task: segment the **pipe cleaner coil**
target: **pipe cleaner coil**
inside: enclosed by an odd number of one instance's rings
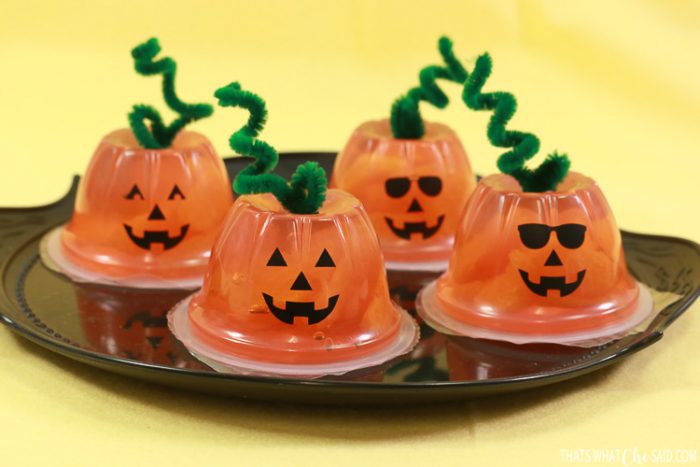
[[[272,193],[286,209],[295,214],[316,214],[325,199],[328,184],[325,170],[316,163],[308,161],[299,165],[289,181],[280,176],[271,172],[276,168],[279,158],[278,152],[271,145],[257,138],[265,124],[267,116],[265,101],[256,94],[242,89],[239,83],[234,82],[217,90],[215,94],[221,107],[239,107],[248,110],[249,118],[245,125],[231,135],[229,145],[233,150],[242,155],[253,157],[254,161],[239,172],[234,181],[233,186],[237,194]]]
[[[511,149],[500,156],[497,162],[499,170],[504,173],[512,176],[518,181],[525,192],[542,192],[555,190],[557,185],[565,178],[570,166],[570,161],[567,155],[554,152],[548,156],[536,169],[532,170],[525,166],[526,161],[530,159],[539,151],[540,141],[534,134],[506,129],[508,123],[515,113],[517,106],[517,102],[514,96],[507,92],[499,92],[483,93],[482,89],[492,70],[492,59],[487,52],[478,57],[473,70],[467,81],[463,91],[463,100],[469,109],[494,111],[488,124],[487,135],[493,146]]]
[[[430,65],[422,69],[419,74],[420,85],[411,89],[404,95],[395,100],[392,106],[390,120],[393,136],[402,139],[420,139],[425,133],[425,126],[420,113],[419,105],[421,101],[425,101],[441,109],[448,105],[449,99],[436,83],[437,79],[442,79],[462,84],[467,80],[468,74],[464,67],[454,55],[452,42],[447,36],[441,36],[438,42],[438,48],[445,65]]]
[[[180,115],[169,125],[165,125],[161,116],[155,108],[149,105],[141,104],[135,105],[128,116],[130,126],[137,140],[144,148],[157,149],[169,147],[177,134],[189,123],[212,115],[213,109],[212,105],[201,103],[189,104],[182,101],[178,98],[175,89],[175,80],[177,65],[173,58],[167,57],[154,61],[161,49],[157,38],[152,38],[132,49],[131,54],[134,60],[135,70],[143,76],[162,75],[162,91],[164,99],[168,107]],[[146,120],[150,122],[150,126],[146,124]]]

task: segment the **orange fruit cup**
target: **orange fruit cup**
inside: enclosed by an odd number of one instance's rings
[[[447,266],[460,216],[465,205],[476,184],[466,153],[455,133],[445,125],[425,122],[426,132],[422,139],[394,139],[388,120],[366,122],[356,129],[346,146],[338,156],[333,170],[332,185],[351,193],[363,202],[379,238],[388,269],[444,270]]]
[[[590,346],[624,335],[647,318],[652,308],[652,300],[648,291],[631,278],[627,270],[619,232],[611,211],[600,189],[593,180],[577,173],[570,173],[555,192],[523,193],[516,179],[503,174],[491,175],[480,182],[466,208],[457,236],[448,271],[421,291],[417,300],[418,311],[431,325],[452,334],[522,343],[543,342]]]
[[[48,234],[42,245],[42,257],[49,266],[78,282],[89,282],[145,288],[195,288],[201,284],[215,235],[233,200],[229,179],[223,163],[208,140],[198,133],[181,131],[169,149],[145,149],[139,146],[130,130],[122,129],[107,135],[99,145],[79,186],[73,215],[70,222]]]
[[[418,329],[414,319],[390,300],[381,252],[370,222],[360,202],[348,193],[338,190],[328,190],[326,199],[318,214],[290,214],[272,194],[246,195],[237,199],[215,244],[203,288],[172,310],[169,318],[172,331],[195,356],[221,371],[301,377],[314,377],[331,374],[342,374],[352,370],[377,365],[409,351],[417,341]]]

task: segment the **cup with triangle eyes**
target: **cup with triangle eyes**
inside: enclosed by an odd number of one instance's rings
[[[381,251],[369,218],[357,199],[346,192],[330,189],[317,214],[295,214],[285,210],[271,193],[240,196],[231,209],[215,244],[202,290],[172,309],[168,320],[174,334],[200,359],[220,371],[249,374],[294,377],[316,377],[342,374],[355,370],[381,364],[407,352],[417,343],[418,327],[407,312],[391,301]]]
[[[138,144],[131,130],[123,129],[108,134],[100,143],[78,188],[73,215],[68,223],[50,232],[41,244],[42,258],[49,267],[77,281],[142,288],[195,288],[201,284],[215,235],[233,200],[229,179],[223,163],[208,140],[200,134],[182,130],[169,148],[145,149]]]

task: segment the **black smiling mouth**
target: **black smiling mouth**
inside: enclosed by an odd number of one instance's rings
[[[157,243],[162,244],[164,249],[167,250],[176,246],[183,240],[187,233],[189,228],[189,224],[182,226],[180,230],[180,234],[174,237],[170,237],[168,230],[150,231],[148,230],[144,231],[143,237],[139,237],[134,234],[131,226],[127,224],[123,224],[128,235],[134,244],[143,249],[150,250],[152,244]]]
[[[327,307],[316,310],[314,302],[300,302],[286,301],[284,309],[276,307],[272,296],[265,293],[262,293],[264,300],[273,315],[282,322],[292,325],[295,317],[306,317],[309,325],[317,324],[329,316],[334,309],[338,301],[339,295],[335,295],[329,298]]]
[[[403,228],[399,228],[394,225],[394,221],[390,217],[385,217],[386,222],[394,234],[399,237],[405,239],[410,240],[412,234],[417,233],[422,234],[422,239],[427,239],[433,236],[440,228],[444,220],[445,215],[440,215],[437,220],[437,224],[432,227],[427,226],[426,222],[405,222]]]
[[[570,283],[566,283],[566,278],[563,276],[541,276],[539,284],[529,280],[529,274],[525,271],[519,270],[521,276],[524,282],[531,291],[536,294],[541,296],[546,297],[549,290],[558,290],[561,298],[572,293],[579,287],[582,282],[586,272],[585,270],[578,272],[576,280]]]

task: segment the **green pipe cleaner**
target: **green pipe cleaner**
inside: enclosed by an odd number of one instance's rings
[[[271,173],[277,165],[279,158],[277,151],[269,144],[256,138],[266,123],[267,112],[264,100],[257,95],[242,89],[239,83],[234,82],[215,91],[215,97],[219,99],[219,105],[225,107],[239,107],[248,110],[249,116],[247,123],[231,135],[229,142],[230,147],[237,153],[255,158],[252,163],[239,172],[233,183],[234,190],[239,194],[272,193],[286,209],[295,214],[316,214],[325,199],[328,184],[325,170],[316,163],[308,161],[298,166],[289,182],[279,175]]]
[[[535,170],[528,169],[524,164],[538,152],[540,145],[539,140],[534,134],[506,129],[506,125],[515,113],[517,105],[516,99],[512,94],[505,92],[482,93],[482,89],[492,70],[492,59],[487,52],[478,57],[474,69],[466,83],[463,93],[463,100],[470,109],[494,111],[487,128],[487,135],[490,141],[494,146],[512,149],[499,157],[497,164],[500,171],[516,178],[525,192],[542,192],[555,190],[557,185],[565,178],[570,166],[570,160],[566,154],[551,153]]]
[[[140,104],[134,106],[128,117],[130,126],[137,140],[143,147],[151,149],[159,149],[169,147],[177,134],[181,130],[190,122],[210,116],[213,112],[213,106],[204,103],[186,104],[177,97],[175,89],[176,62],[168,56],[156,61],[152,61],[161,50],[158,39],[152,38],[132,49],[131,54],[134,59],[135,69],[139,74],[146,76],[162,74],[162,90],[164,99],[168,107],[180,115],[169,125],[165,125],[158,111],[151,106]],[[150,120],[150,127],[144,122]]]
[[[398,98],[392,105],[390,122],[394,138],[409,139],[420,139],[426,132],[419,108],[420,101],[426,101],[441,109],[448,105],[449,99],[436,83],[436,79],[443,79],[457,83],[462,84],[467,80],[468,74],[464,67],[454,55],[452,42],[447,36],[442,36],[438,42],[439,51],[445,64],[444,66],[432,65],[423,68],[419,74],[420,85],[409,90],[408,93]]]

